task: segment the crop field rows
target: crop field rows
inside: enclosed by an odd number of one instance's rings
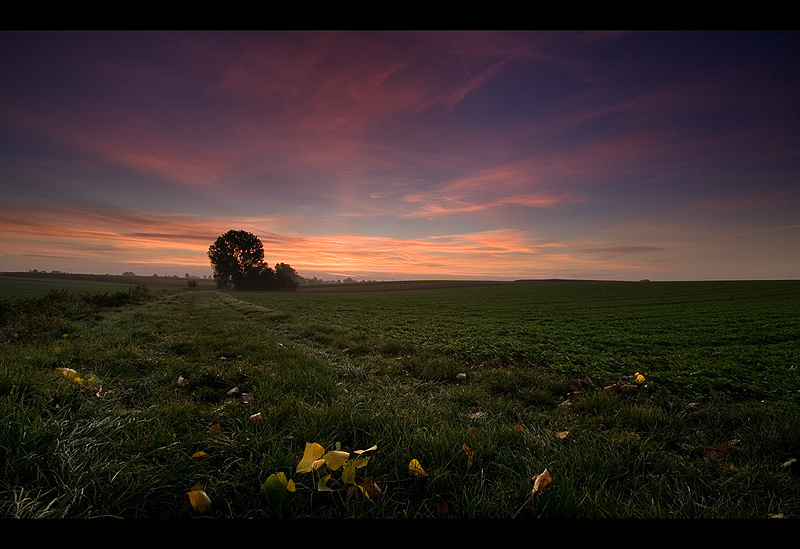
[[[285,292],[150,291],[141,287],[115,293],[54,292],[37,298],[3,300],[0,310],[0,441],[0,517],[246,518],[736,518],[800,517],[800,413],[800,283],[794,281],[647,283],[557,281],[394,291],[342,292]]]

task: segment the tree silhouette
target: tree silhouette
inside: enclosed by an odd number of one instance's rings
[[[241,230],[231,230],[220,236],[210,247],[208,253],[218,288],[223,289],[233,288],[241,290],[295,290],[302,279],[290,265],[282,263],[277,264],[274,271],[264,261],[264,252],[262,242],[254,234]]]
[[[213,269],[215,282],[220,289],[226,289],[231,287],[242,289],[256,278],[260,277],[261,271],[268,268],[264,260],[264,254],[262,242],[254,234],[241,230],[230,230],[218,238],[209,248],[208,255]]]

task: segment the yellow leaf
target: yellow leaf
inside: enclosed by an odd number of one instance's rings
[[[552,482],[552,478],[548,470],[546,468],[543,472],[532,479],[534,482],[534,486],[531,493],[531,497],[538,497],[543,491],[546,486]]]
[[[201,514],[207,512],[211,506],[211,500],[199,484],[198,484],[193,487],[192,491],[187,492],[192,506]]]
[[[342,472],[342,482],[346,485],[355,484],[355,472],[357,467],[355,461],[351,461],[344,464]]]
[[[365,450],[357,450],[353,452],[353,453],[357,455],[361,455],[363,453],[377,449],[377,445],[373,445],[373,446]]]
[[[351,462],[354,466],[354,468],[362,468],[366,466],[370,458],[368,457],[364,457],[351,461]]]
[[[206,457],[208,455],[206,452],[202,451],[199,451],[192,455],[192,458],[196,458],[194,459]]]
[[[79,377],[78,372],[73,369],[69,368],[56,368],[55,370],[56,374],[60,375],[65,378],[72,381]]]
[[[467,461],[467,466],[468,468],[472,466],[473,462],[474,453],[466,443],[462,444],[462,448],[465,452],[467,455],[468,463]]]
[[[419,478],[428,476],[420,464],[417,459],[412,459],[409,465],[409,470],[414,476]]]
[[[330,473],[319,480],[316,487],[318,491],[333,491],[332,489],[327,486],[328,479],[329,481],[331,477]]]
[[[262,484],[261,489],[262,493],[271,501],[276,503],[281,501],[285,495],[285,492],[290,492],[294,493],[296,490],[295,484],[292,479],[287,481],[286,475],[282,472],[270,475],[270,477]]]
[[[306,443],[304,455],[299,464],[297,465],[296,472],[301,473],[306,473],[311,471],[315,464],[325,452],[324,448],[320,445],[316,443]]]
[[[324,455],[322,459],[323,459],[328,467],[332,470],[336,470],[340,468],[349,458],[349,453],[342,451],[330,451]]]
[[[518,424],[514,426],[514,430],[519,433],[521,433],[523,434],[527,432],[526,428],[523,426]]]

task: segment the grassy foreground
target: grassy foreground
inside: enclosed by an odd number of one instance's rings
[[[0,516],[6,518],[189,518],[739,518],[800,517],[800,345],[800,282],[650,283],[563,282],[412,291],[327,294],[222,293],[211,291],[152,292],[140,287],[113,293],[52,292],[39,298],[2,300],[0,309]],[[309,472],[296,471],[310,442],[323,447],[327,464]]]

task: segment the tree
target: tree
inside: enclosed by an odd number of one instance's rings
[[[265,278],[264,271],[270,270],[264,260],[264,252],[262,242],[254,234],[241,230],[230,230],[218,238],[209,248],[208,254],[213,270],[213,276],[219,288],[224,289],[232,287],[239,289],[251,289],[250,287]]]
[[[280,263],[275,266],[275,289],[280,290],[295,290],[303,278],[289,265],[284,263]]]
[[[257,237],[249,232],[231,230],[219,237],[207,252],[214,272],[213,277],[220,289],[232,288],[243,290],[295,290],[303,278],[288,264],[278,263],[274,270],[265,263],[263,245]]]

